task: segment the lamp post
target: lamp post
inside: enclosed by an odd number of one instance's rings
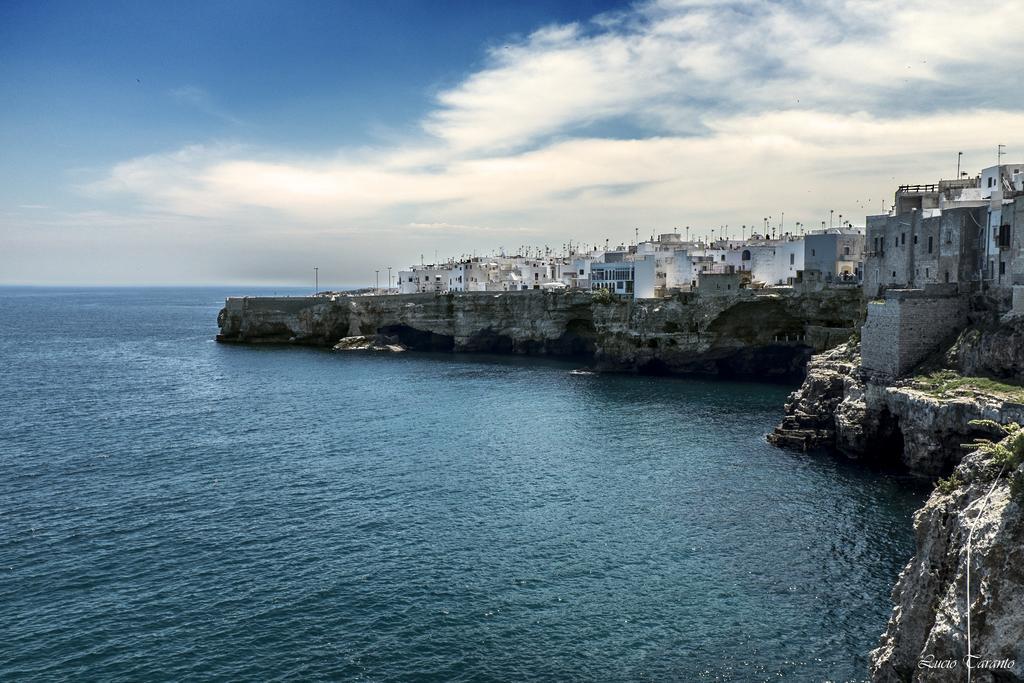
[[[957,172],[956,179],[960,180],[961,157],[962,159],[963,151],[959,152],[958,153],[957,168]]]
[[[375,270],[375,294],[379,294],[379,270]]]
[[[391,276],[392,267],[388,266],[390,267],[387,267],[388,273],[388,292],[390,295],[390,291],[392,286],[392,274]]]
[[[829,228],[831,229],[833,226],[833,218],[834,210],[830,209],[829,214]]]
[[[318,267],[314,267],[315,283],[314,291],[314,295],[318,294],[319,290],[318,283]]]

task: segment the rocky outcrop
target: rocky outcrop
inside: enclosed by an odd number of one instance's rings
[[[387,335],[412,350],[507,353],[584,357],[600,369],[654,373],[685,373],[770,378],[801,377],[808,357],[847,338],[862,313],[859,291],[839,289],[810,292],[787,290],[760,292],[744,290],[734,298],[712,297],[704,300],[692,294],[657,300],[634,301],[597,297],[586,291],[552,292],[467,293],[440,295],[293,297],[230,298],[219,316],[219,341],[239,343],[283,343],[332,346],[342,337]]]
[[[849,384],[855,382],[855,373],[859,356],[859,349],[856,343],[851,341],[813,357],[808,365],[806,378],[800,388],[791,394],[785,406],[785,415],[780,426],[768,435],[768,440],[776,445],[805,451],[818,448],[835,446],[837,442],[836,414],[839,405],[847,394]]]
[[[1024,317],[1011,315],[1004,318],[1001,323],[969,327],[962,332],[947,354],[947,361],[950,366],[957,368],[961,374],[972,376],[988,376],[1019,381],[1024,381]]]
[[[949,473],[967,453],[962,445],[988,433],[976,426],[975,421],[1024,422],[1024,404],[1014,397],[965,384],[962,388],[945,389],[933,387],[918,377],[894,379],[869,372],[860,365],[858,346],[850,343],[811,358],[803,385],[789,397],[781,423],[767,438],[777,445],[796,449],[829,448],[852,458],[869,460],[933,479]],[[937,355],[948,365],[960,364],[958,371],[948,370],[954,377],[998,368],[1007,376],[1024,370],[1015,359],[1019,351],[1005,350],[985,361],[985,350],[997,346],[999,340],[1011,343],[1019,332],[1016,326],[966,329],[949,349]]]
[[[1012,457],[1009,462],[991,451],[967,455],[949,482],[942,482],[914,518],[916,553],[901,575],[893,592],[894,611],[878,648],[871,653],[871,676],[873,681],[967,681],[967,662],[972,663],[971,680],[979,682],[1024,681],[1024,487],[1010,483],[1024,478],[1019,453],[1023,445],[1013,435],[1002,443]]]
[[[379,335],[369,336],[360,335],[341,338],[332,348],[333,351],[362,351],[403,352],[408,349],[398,341],[397,337],[389,337],[385,335]]]

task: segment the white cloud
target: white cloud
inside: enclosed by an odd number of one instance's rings
[[[813,226],[831,208],[854,218],[878,211],[899,182],[926,182],[952,174],[958,150],[965,152],[965,169],[991,165],[996,142],[1024,153],[1024,116],[1014,99],[1020,68],[1010,58],[1019,36],[1008,27],[1024,26],[1024,3],[1008,3],[983,13],[946,0],[910,0],[897,6],[876,0],[827,0],[815,4],[657,0],[585,23],[543,27],[520,41],[491,49],[484,67],[437,96],[436,106],[422,121],[423,138],[386,148],[331,151],[312,159],[243,146],[199,145],[124,161],[83,190],[91,199],[136,198],[141,215],[178,215],[177,225],[200,220],[209,238],[241,228],[258,233],[266,250],[279,248],[296,234],[342,235],[361,256],[350,256],[353,264],[385,254],[408,260],[434,242],[458,251],[497,245],[503,239],[628,239],[639,225],[645,234],[688,224],[698,229],[756,223],[780,212]],[[198,107],[210,103],[205,92],[188,90],[176,96]]]
[[[185,85],[171,90],[169,94],[172,99],[179,103],[195,109],[207,115],[236,126],[245,124],[242,120],[233,115],[217,104],[212,96],[203,88],[193,85]]]

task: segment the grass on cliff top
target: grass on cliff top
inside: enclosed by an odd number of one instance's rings
[[[937,397],[971,394],[983,394],[1018,403],[1024,403],[1024,386],[1012,384],[989,378],[962,376],[952,370],[942,369],[919,375],[913,378],[914,387]]]

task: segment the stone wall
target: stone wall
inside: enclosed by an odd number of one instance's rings
[[[892,377],[901,376],[922,361],[926,356],[939,348],[940,344],[966,324],[966,301],[955,292],[955,286],[945,287],[934,287],[918,290],[887,290],[884,299],[870,301],[867,306],[867,316],[862,331],[862,364],[865,369]]]

